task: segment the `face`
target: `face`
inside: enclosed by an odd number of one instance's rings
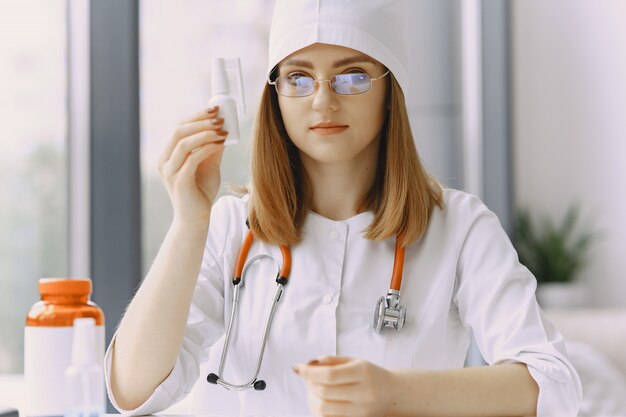
[[[299,150],[305,166],[313,164],[327,164],[376,163],[378,153],[379,133],[383,125],[386,113],[386,103],[387,77],[372,82],[371,89],[365,93],[357,95],[338,95],[331,90],[329,82],[319,82],[316,91],[311,95],[304,97],[292,97],[278,96],[278,101],[285,127],[290,138]],[[371,57],[352,49],[334,45],[316,43],[293,53],[279,63],[279,76],[298,74],[309,76],[315,79],[329,79],[332,75],[352,73],[366,73],[372,78],[378,78],[386,72],[385,68]]]

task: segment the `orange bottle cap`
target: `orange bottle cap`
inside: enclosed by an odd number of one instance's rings
[[[40,294],[57,295],[89,295],[92,290],[92,282],[90,278],[79,279],[57,278],[41,278],[38,283],[38,289]]]

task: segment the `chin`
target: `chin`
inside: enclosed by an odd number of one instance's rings
[[[315,150],[307,152],[308,151],[301,151],[301,155],[305,158],[318,163],[329,164],[333,164],[344,163],[350,159],[350,157],[341,152],[339,152],[335,149],[328,149],[324,150]]]

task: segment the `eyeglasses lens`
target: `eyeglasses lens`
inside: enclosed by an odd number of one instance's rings
[[[332,76],[330,80],[332,88],[337,94],[346,95],[351,95],[365,93],[371,88],[371,81],[369,75],[362,73],[357,73],[355,74],[343,74]]]
[[[291,76],[287,77],[279,77],[277,80],[277,91],[282,95],[290,97],[298,97],[310,95],[315,91],[315,81],[313,78],[305,76]]]
[[[337,94],[344,95],[351,95],[365,93],[371,88],[371,80],[368,74],[361,73],[353,74],[341,74],[330,77],[330,82],[332,90]],[[276,80],[276,86],[277,92],[281,95],[291,97],[301,97],[310,95],[314,93],[316,88],[316,80],[307,76],[292,75],[294,76],[280,77]]]

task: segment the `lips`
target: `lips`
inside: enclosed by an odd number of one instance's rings
[[[311,129],[324,128],[346,127],[347,127],[347,125],[332,121],[327,121],[329,122],[322,122],[311,126]]]
[[[348,126],[337,122],[331,121],[324,122],[318,123],[310,127],[310,130],[320,135],[332,135],[337,134],[342,132],[348,128]]]

